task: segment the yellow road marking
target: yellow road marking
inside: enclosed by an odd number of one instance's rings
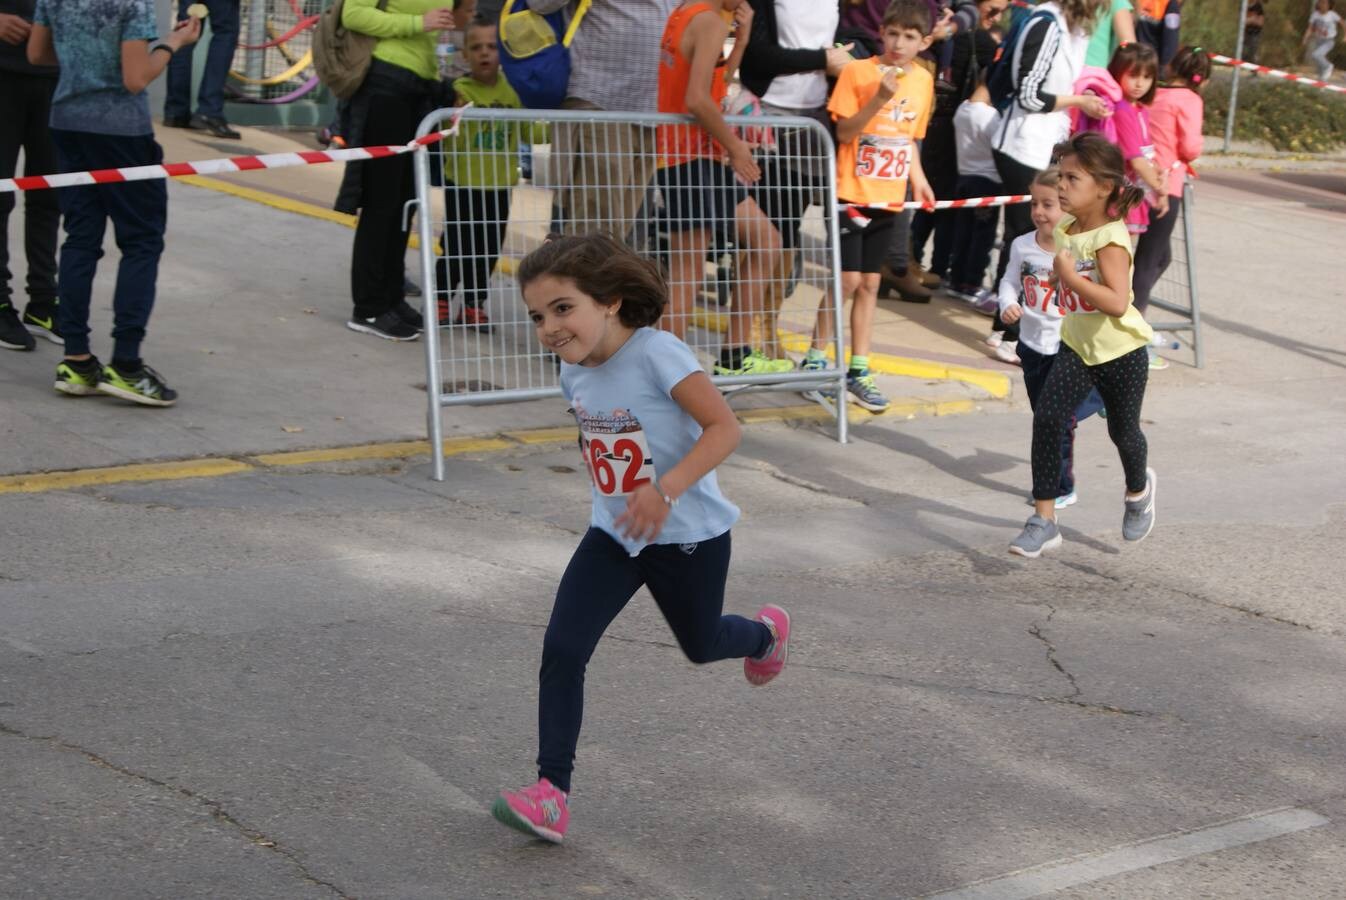
[[[578,432],[576,426],[562,426],[555,428],[503,432],[504,436],[526,445],[534,445],[554,443],[565,443],[574,442],[577,438]]]
[[[20,474],[0,477],[0,493],[33,493],[89,486],[129,482],[172,480],[220,476],[253,470],[254,465],[234,459],[217,458],[140,464],[57,472]]]
[[[0,493],[34,493],[131,482],[168,481],[222,476],[267,469],[335,462],[408,458],[429,455],[430,442],[422,440],[370,444],[311,450],[259,454],[239,459],[213,458],[122,465],[60,472],[39,472],[0,476]],[[444,451],[447,456],[497,452],[513,448],[571,442],[577,433],[573,426],[503,432],[496,436],[466,436],[444,440]],[[749,409],[738,412],[739,421],[747,425],[771,422],[829,420],[833,417],[819,405],[806,405]],[[978,403],[967,399],[941,400],[896,400],[883,415],[952,415],[975,411]]]
[[[333,462],[406,458],[430,454],[431,445],[427,440],[383,443],[300,451],[293,451],[259,455],[252,457],[261,465],[278,467]],[[509,441],[493,438],[468,437],[444,440],[444,453],[448,456],[477,452],[491,452],[510,448],[515,445]]]

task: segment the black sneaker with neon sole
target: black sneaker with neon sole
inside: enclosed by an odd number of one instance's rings
[[[72,396],[86,396],[98,394],[98,385],[101,380],[103,367],[96,357],[81,361],[63,360],[57,366],[54,388],[57,392]]]
[[[142,364],[139,370],[132,371],[122,370],[111,364],[103,368],[102,377],[97,386],[98,392],[147,406],[166,407],[174,405],[178,396],[176,391],[168,387],[161,376],[149,366]]]
[[[64,340],[58,328],[56,321],[55,311],[49,308],[35,310],[31,303],[22,316],[22,323],[29,333],[35,337],[42,338],[60,346],[64,346]]]

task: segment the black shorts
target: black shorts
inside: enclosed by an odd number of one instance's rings
[[[746,187],[739,182],[731,167],[714,160],[703,158],[658,170],[656,180],[664,202],[663,220],[669,231],[677,232],[701,229],[719,229],[733,224],[737,205],[749,196]]]
[[[840,230],[840,246],[841,268],[843,272],[878,273],[890,249],[898,213],[886,210],[860,210],[861,215],[869,219],[868,225],[862,227],[844,211],[838,213],[838,222]]]

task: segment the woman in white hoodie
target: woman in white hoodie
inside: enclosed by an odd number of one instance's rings
[[[1049,0],[1036,6],[1011,51],[1011,67],[1014,95],[1009,108],[1001,112],[993,137],[993,156],[1006,194],[1027,194],[1036,174],[1050,165],[1053,146],[1070,137],[1069,109],[1078,107],[1091,117],[1101,118],[1109,114],[1102,100],[1091,94],[1073,94],[1073,86],[1083,67],[1089,40],[1096,22],[1109,6],[1109,0]],[[1017,236],[1034,231],[1028,204],[1005,206],[1004,246],[998,267],[997,282],[1005,273],[1009,246]]]

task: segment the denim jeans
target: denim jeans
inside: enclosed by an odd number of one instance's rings
[[[204,116],[223,117],[224,88],[239,36],[240,22],[240,0],[202,0],[208,8],[211,36],[198,94],[196,113]],[[183,48],[174,53],[167,67],[166,95],[164,107],[164,118],[191,115],[190,98],[194,44]],[[196,0],[179,0],[177,21],[187,18],[187,8]]]
[[[114,321],[114,360],[136,360],[154,302],[159,261],[163,251],[167,209],[167,187],[162,179],[121,183],[62,188],[57,191],[66,234],[60,253],[58,322],[68,356],[90,353],[88,322],[92,289],[108,220],[112,222],[116,242],[121,254],[113,297]],[[52,129],[51,133],[61,172],[160,164],[164,155],[152,135],[120,136]]]

